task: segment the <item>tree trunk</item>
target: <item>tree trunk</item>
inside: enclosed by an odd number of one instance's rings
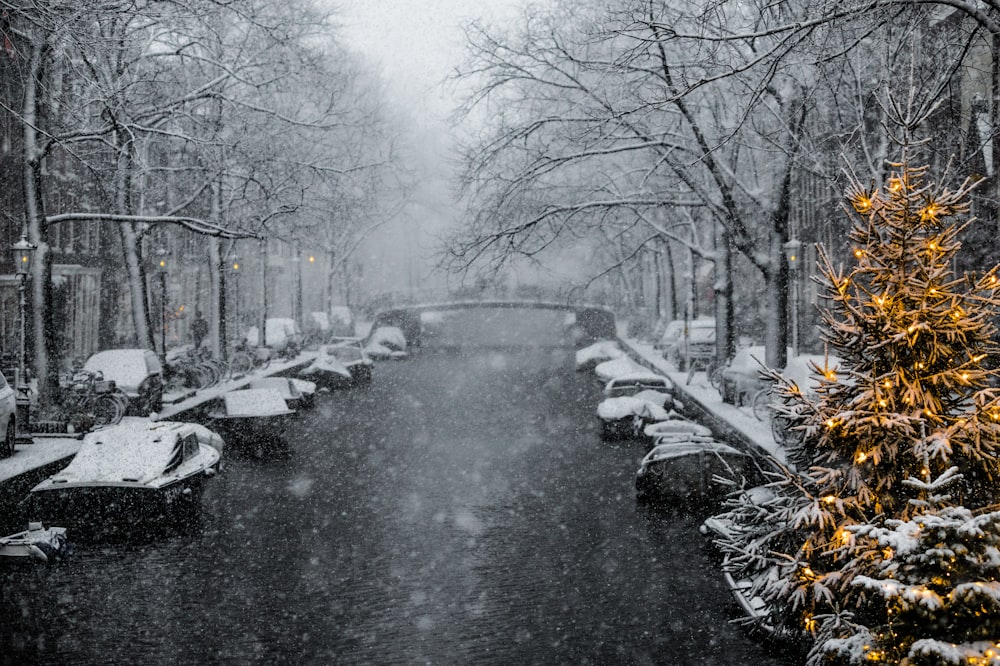
[[[734,316],[732,276],[732,260],[733,250],[729,232],[725,225],[717,224],[716,228],[718,232],[713,273],[714,280],[716,332],[716,362],[722,368],[735,353],[735,346],[736,334],[733,327]]]
[[[51,269],[52,258],[47,242],[47,234],[44,224],[44,205],[41,188],[43,151],[38,137],[40,97],[43,89],[44,62],[48,52],[48,44],[39,37],[30,46],[22,103],[24,117],[22,122],[24,161],[22,183],[24,191],[25,223],[28,240],[38,246],[32,268],[31,293],[33,306],[31,310],[33,341],[32,347],[35,372],[38,380],[39,398],[42,404],[50,404],[58,387],[58,366],[53,362],[55,347],[54,323],[51,308]]]

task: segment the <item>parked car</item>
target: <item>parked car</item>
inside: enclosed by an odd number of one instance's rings
[[[352,337],[356,335],[356,327],[355,318],[351,309],[346,306],[332,306],[329,319],[330,323],[330,334],[335,337]]]
[[[0,372],[0,426],[4,435],[0,445],[0,459],[14,454],[16,433],[16,397],[14,388],[8,383],[5,376]]]
[[[662,330],[655,339],[654,348],[666,353],[666,350],[675,345],[683,333],[685,326],[685,320],[673,320],[665,323]]]
[[[714,358],[716,352],[715,329],[715,318],[699,318],[684,322],[678,327],[676,321],[669,324],[666,332],[661,340],[664,359],[670,362],[682,372],[689,370],[689,364],[704,367]]]
[[[768,385],[768,382],[760,377],[765,357],[765,347],[761,345],[752,345],[737,350],[727,366],[721,370],[721,382],[720,391],[723,401],[735,405],[749,404],[750,398],[758,391]]]
[[[266,346],[281,356],[290,357],[297,356],[304,346],[304,337],[296,321],[290,318],[268,318],[265,323],[265,338]],[[245,337],[247,344],[251,347],[259,347],[259,328],[255,326],[249,329]]]
[[[147,416],[162,409],[163,383],[163,373],[160,361],[156,354],[148,349],[113,349],[96,353],[85,362],[83,370],[92,373],[101,373],[105,381],[113,381],[116,388],[123,392],[128,399],[125,415],[130,416]]]

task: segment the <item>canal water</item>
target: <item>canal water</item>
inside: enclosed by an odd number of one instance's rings
[[[640,445],[602,443],[595,413],[601,390],[592,374],[575,372],[573,349],[565,345],[562,314],[490,312],[447,319],[411,359],[378,364],[371,387],[319,395],[314,409],[302,413],[287,433],[288,453],[258,458],[234,445],[226,450],[224,472],[207,484],[200,521],[143,539],[76,544],[72,556],[50,566],[0,568],[0,664],[752,664],[756,666],[785,663],[730,621],[736,611],[694,516],[640,508],[634,500],[633,476],[644,451]]]

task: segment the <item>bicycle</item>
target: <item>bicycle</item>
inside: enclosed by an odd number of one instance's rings
[[[171,357],[164,369],[164,379],[169,391],[190,388],[201,390],[215,385],[220,382],[226,374],[226,369],[221,362],[212,357],[210,351],[206,349],[192,349]]]
[[[251,347],[244,342],[234,348],[230,354],[228,367],[225,375],[231,378],[239,378],[248,374],[256,368],[268,368],[271,358],[270,349],[266,347]]]
[[[773,438],[777,444],[784,446],[793,442],[795,438],[790,428],[790,420],[780,415],[774,407],[775,400],[780,399],[775,395],[773,386],[767,386],[755,392],[751,399],[750,403],[753,414],[760,421],[769,421]]]
[[[119,423],[127,411],[128,397],[116,386],[114,381],[104,380],[103,373],[80,370],[73,374],[63,400],[63,406],[76,417],[83,415],[89,417],[95,425],[105,425]]]

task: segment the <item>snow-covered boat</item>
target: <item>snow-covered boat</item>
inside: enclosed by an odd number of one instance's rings
[[[713,433],[709,427],[681,417],[677,416],[669,419],[647,424],[642,431],[648,441],[655,445],[669,441],[683,440],[692,435],[696,435],[704,437],[711,437]]]
[[[389,359],[396,360],[408,358],[408,340],[402,329],[396,326],[379,326],[372,331],[364,345],[364,349],[367,356],[372,359],[381,360]]]
[[[647,371],[644,367],[626,355],[599,363],[595,366],[594,372],[600,382],[605,385],[613,379],[627,375]]]
[[[644,390],[634,395],[606,398],[598,404],[597,414],[602,424],[602,439],[609,440],[641,437],[645,427],[652,423],[667,420],[678,416],[670,406],[675,402],[669,394],[651,390]]]
[[[285,377],[270,376],[268,377],[255,378],[251,381],[249,387],[252,389],[273,389],[279,392],[285,401],[288,408],[295,410],[308,406],[313,396],[311,393],[308,397],[300,389],[297,380]]]
[[[295,412],[288,405],[280,392],[270,388],[251,388],[231,391],[224,394],[208,414],[211,427],[221,433],[225,439],[233,444],[253,447],[255,451],[262,452],[265,447],[281,443],[283,434]]]
[[[199,505],[204,481],[217,473],[224,443],[218,434],[199,424],[152,420],[136,417],[127,417],[117,424],[107,426],[87,434],[72,461],[62,470],[35,486],[24,501],[30,518],[52,524],[63,524],[88,533],[113,531],[120,526],[142,525],[175,517]]]
[[[0,557],[16,561],[35,561],[48,562],[62,553],[66,547],[66,527],[44,527],[42,523],[36,522],[30,522],[26,530],[0,538]]]
[[[360,338],[343,338],[319,348],[317,356],[311,365],[300,371],[300,375],[317,382],[326,388],[343,388],[368,384],[372,379],[373,361],[369,358]]]
[[[715,481],[716,477],[740,479],[755,476],[757,471],[756,463],[750,455],[709,437],[692,434],[672,438],[652,448],[643,459],[637,472],[635,481],[637,498],[641,500],[659,500],[685,505],[702,504],[720,500],[731,488]]]
[[[653,390],[665,393],[671,392],[673,388],[672,382],[667,378],[654,372],[642,370],[614,377],[606,383],[603,394],[607,397],[614,397],[632,395],[644,390]]]
[[[576,371],[591,371],[600,363],[625,356],[625,352],[620,347],[619,343],[614,340],[602,340],[577,350],[575,354]]]

